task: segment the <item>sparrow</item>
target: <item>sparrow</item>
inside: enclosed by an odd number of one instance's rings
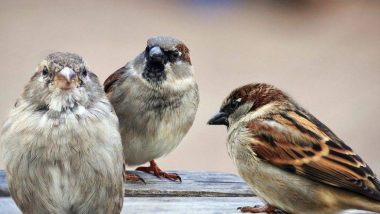
[[[177,174],[164,172],[158,166],[155,159],[165,156],[177,147],[192,125],[197,111],[199,100],[198,86],[195,80],[188,47],[182,42],[175,38],[163,36],[157,36],[148,39],[146,49],[134,59],[107,78],[104,84],[104,89],[119,118],[125,164],[129,166],[135,166],[150,162],[150,167],[139,167],[135,169],[156,175],[155,176],[175,181],[181,179]],[[130,180],[137,180],[134,174],[126,174],[125,179]]]
[[[101,86],[96,75],[92,73],[83,58],[73,53],[56,52],[50,54],[38,65],[35,73],[25,87],[21,97],[19,98],[2,128],[0,144],[3,158],[5,163],[9,188],[12,198],[23,213],[33,214],[56,213],[76,213],[80,214],[97,213],[115,214],[120,213],[123,204],[122,149],[121,138],[118,129],[118,119]]]
[[[254,192],[265,201],[268,205],[260,207],[243,207],[240,211],[253,213],[264,212],[272,213],[277,209],[291,213],[336,213],[346,209],[356,209],[380,212],[380,182],[368,165],[348,146],[325,125],[298,104],[284,92],[270,85],[269,84],[249,84],[236,89],[225,99],[218,113],[207,122],[211,125],[226,125],[228,130],[228,139],[227,146],[229,155],[237,167],[239,175],[245,180]]]

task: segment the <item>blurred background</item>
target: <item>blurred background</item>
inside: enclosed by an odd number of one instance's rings
[[[237,172],[226,152],[226,127],[206,126],[207,120],[218,110],[222,101],[232,89],[249,82],[264,82],[273,84],[287,92],[302,105],[328,126],[369,163],[375,172],[380,173],[380,123],[380,5],[380,1],[342,1],[284,0],[240,1],[234,0],[140,1],[113,0],[105,1],[53,1],[47,0],[25,1],[1,0],[0,5],[0,122],[4,122],[16,99],[21,93],[39,61],[52,51],[69,51],[82,55],[102,82],[112,73],[145,49],[147,38],[156,35],[169,35],[181,39],[191,50],[191,56],[200,90],[201,100],[195,123],[179,147],[167,156],[158,160],[159,165],[164,169],[209,170],[214,171]],[[0,162],[0,169],[5,166]]]

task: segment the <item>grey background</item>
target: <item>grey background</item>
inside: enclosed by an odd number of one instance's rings
[[[147,38],[154,35],[171,35],[184,41],[191,50],[191,56],[199,85],[201,96],[200,106],[194,125],[179,147],[166,157],[157,161],[163,169],[176,169],[207,170],[235,172],[234,167],[227,154],[225,143],[227,130],[223,127],[208,127],[206,122],[218,109],[222,101],[229,92],[236,87],[249,82],[263,82],[272,83],[290,94],[302,105],[327,125],[341,138],[366,160],[376,173],[380,173],[379,151],[380,147],[380,126],[378,122],[380,118],[380,59],[380,1],[287,1],[283,0],[253,1],[204,1],[200,0],[186,1],[54,1],[47,0],[25,1],[0,0],[0,63],[1,67],[0,82],[0,122],[4,121],[10,109],[33,73],[38,62],[51,51],[66,51],[75,52],[83,56],[102,82],[109,75],[144,50]],[[5,166],[0,163],[0,169]]]

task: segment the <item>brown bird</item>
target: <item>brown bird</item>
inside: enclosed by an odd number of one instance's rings
[[[122,155],[122,147],[120,135],[118,131],[118,120],[100,84],[96,75],[92,73],[83,58],[75,54],[69,53],[56,52],[49,55],[38,65],[37,70],[25,88],[2,129],[0,145],[6,168],[10,192],[13,199],[22,212],[30,214],[67,213],[86,213],[115,214],[120,213],[123,204]]]
[[[170,37],[157,36],[153,37],[148,40],[146,49],[134,59],[118,70],[107,79],[104,84],[104,88],[115,110],[120,122],[120,132],[122,137],[125,163],[131,166],[140,165],[150,161],[150,166],[136,168],[139,170],[151,173],[158,177],[163,177],[172,180],[181,180],[177,174],[164,172],[159,168],[154,160],[167,154],[177,147],[192,125],[195,117],[199,101],[198,87],[194,77],[192,65],[189,50],[184,43],[174,38]],[[139,179],[134,175],[127,174],[125,179],[134,180]]]
[[[277,208],[290,213],[335,213],[347,209],[359,209],[380,212],[380,182],[366,163],[327,127],[304,109],[299,106],[286,94],[270,85],[264,84],[249,84],[236,89],[225,99],[219,111],[208,123],[212,125],[226,125],[228,129],[228,153],[236,165],[239,173],[257,195],[263,199],[268,205],[264,207],[242,207],[241,212],[273,212]]]

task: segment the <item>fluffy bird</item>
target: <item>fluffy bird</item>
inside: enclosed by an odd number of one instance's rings
[[[155,159],[159,158],[167,154],[177,147],[192,125],[195,117],[199,101],[198,87],[194,77],[193,70],[188,47],[183,42],[171,37],[156,36],[149,39],[145,50],[134,59],[111,75],[104,83],[104,88],[107,95],[115,109],[120,122],[120,131],[122,138],[125,163],[130,166],[135,166],[150,162],[150,167],[138,167],[137,170],[153,173],[156,177],[162,177],[171,180],[177,180],[181,181],[180,177],[174,173],[165,173],[157,166]],[[128,174],[126,178],[130,180],[136,179],[134,175]]]
[[[380,182],[366,163],[327,127],[304,109],[298,105],[286,94],[270,85],[264,84],[249,84],[236,89],[226,98],[217,114],[209,120],[208,124],[215,125],[226,125],[228,129],[228,141],[227,146],[229,155],[237,167],[239,173],[257,195],[263,199],[268,205],[260,207],[242,207],[241,212],[274,212],[277,208],[290,213],[336,213],[345,209],[359,209],[380,212]]]
[[[123,202],[122,153],[121,137],[118,131],[118,120],[95,74],[91,72],[83,59],[77,54],[57,52],[49,55],[37,66],[37,70],[25,88],[10,114],[2,129],[1,144],[11,196],[23,213],[35,214],[54,213],[97,213],[116,214],[121,212]]]

